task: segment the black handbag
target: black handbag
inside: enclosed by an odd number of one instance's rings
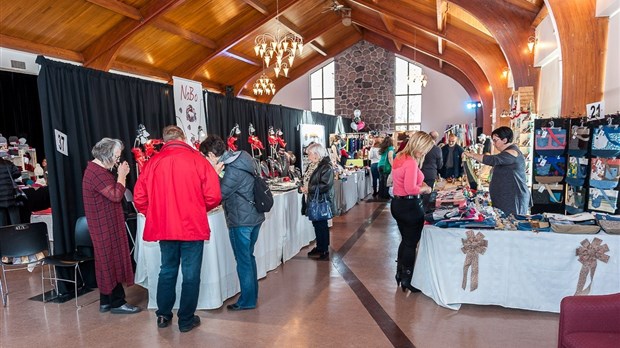
[[[9,169],[7,165],[6,169],[10,179],[13,185],[14,191],[14,197],[17,206],[22,206],[27,202],[28,198],[27,196],[19,187],[14,181]]]
[[[332,211],[331,204],[324,194],[320,194],[318,186],[315,190],[314,194],[308,202],[306,213],[310,221],[321,221],[328,220],[334,217]]]

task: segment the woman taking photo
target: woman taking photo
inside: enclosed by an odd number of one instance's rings
[[[434,145],[434,141],[430,135],[422,131],[418,131],[412,135],[404,149],[396,157],[393,162],[392,176],[393,182],[393,198],[391,204],[391,212],[397,223],[402,239],[398,249],[396,280],[397,284],[401,286],[404,293],[408,289],[412,292],[420,292],[411,283],[416,256],[416,248],[421,236],[424,223],[424,212],[422,202],[422,195],[430,193],[432,189],[424,183],[424,176],[420,168],[426,155]]]
[[[123,144],[119,139],[103,138],[92,148],[93,161],[89,162],[84,173],[82,183],[84,210],[93,246],[95,262],[95,274],[100,293],[100,312],[109,312],[119,314],[130,314],[140,312],[140,308],[125,302],[125,294],[122,283],[129,285],[134,285],[134,274],[132,269],[130,253],[122,205],[122,201],[126,188],[126,178],[130,170],[127,161],[120,162],[121,153],[123,149]],[[110,172],[117,167],[117,176]]]
[[[333,191],[334,175],[326,149],[317,142],[308,146],[306,150],[309,162],[303,177],[303,184],[299,189],[305,196],[302,207],[302,214],[306,215],[306,210],[308,203],[314,196],[316,190],[318,189],[320,195],[325,195],[333,210]],[[308,257],[318,257],[319,260],[329,260],[329,229],[327,219],[320,221],[312,221],[316,237],[316,246],[308,253]]]
[[[513,139],[513,131],[508,127],[503,126],[494,130],[491,135],[491,140],[494,146],[499,152],[497,155],[483,155],[470,152],[465,152],[463,156],[471,158],[486,165],[493,166],[492,177],[489,187],[489,191],[493,206],[503,211],[506,215],[513,214],[526,214],[530,205],[530,192],[527,187],[525,169],[525,159],[518,146],[512,143]]]

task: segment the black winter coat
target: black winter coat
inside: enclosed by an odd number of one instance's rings
[[[312,198],[317,187],[319,188],[319,193],[323,194],[327,193],[327,198],[332,206],[332,212],[336,211],[333,205],[334,189],[333,190],[334,182],[334,175],[329,156],[324,158],[319,163],[316,169],[312,174],[308,183],[308,193],[302,201],[302,214],[305,215],[308,200]]]
[[[254,202],[254,183],[255,163],[250,154],[244,151],[237,151],[229,159],[224,161],[225,167],[225,173],[220,182],[222,198],[222,202],[228,227],[252,227],[264,222],[265,218],[264,213],[259,213],[251,202]]]
[[[20,177],[21,171],[11,162],[4,159],[0,159],[0,207],[5,208],[13,206],[16,206],[15,195],[14,180]]]

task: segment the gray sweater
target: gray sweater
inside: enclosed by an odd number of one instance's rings
[[[493,206],[499,208],[506,214],[526,214],[531,202],[530,197],[530,192],[527,187],[525,169],[525,158],[516,145],[512,144],[503,151],[496,155],[487,155],[483,156],[482,164],[493,166],[492,178],[489,189]],[[518,154],[516,157],[507,152],[507,150],[515,150]]]

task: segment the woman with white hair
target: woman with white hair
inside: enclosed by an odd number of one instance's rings
[[[130,170],[128,163],[124,161],[120,163],[121,153],[124,146],[119,139],[103,138],[92,148],[93,161],[89,162],[84,173],[82,184],[84,209],[93,245],[95,261],[95,274],[100,293],[100,304],[99,311],[120,314],[130,314],[140,312],[141,309],[126,302],[124,289],[122,284],[134,285],[134,275],[132,267],[123,211],[121,202],[124,196],[126,185],[126,178]],[[117,167],[117,177],[110,171]]]
[[[325,195],[329,203],[333,205],[333,191],[334,175],[326,149],[321,144],[315,143],[308,146],[306,150],[309,162],[303,177],[303,183],[300,191],[305,194],[302,205],[302,214],[306,215],[307,202],[313,197],[317,189],[321,195]],[[315,231],[316,239],[316,246],[308,253],[308,257],[318,257],[319,260],[329,260],[329,228],[327,220],[312,222]]]

